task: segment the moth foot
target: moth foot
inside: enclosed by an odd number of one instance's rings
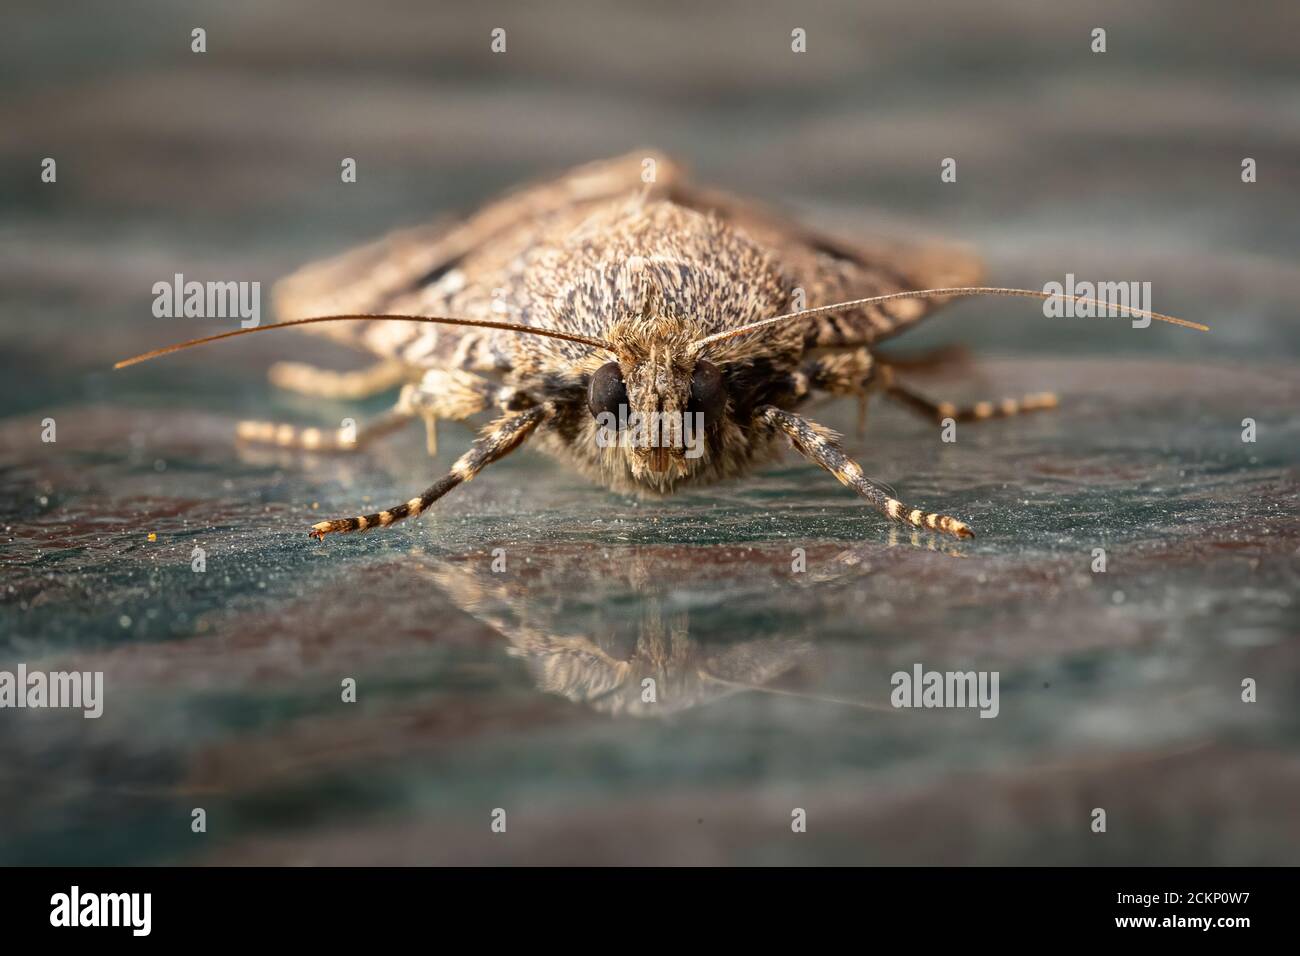
[[[316,523],[309,532],[309,537],[320,542],[326,535],[332,533],[345,531],[349,529],[350,522],[334,520],[332,521],[324,521]]]
[[[945,531],[960,539],[973,538],[976,536],[974,531],[966,524],[955,519],[951,519],[952,523]]]

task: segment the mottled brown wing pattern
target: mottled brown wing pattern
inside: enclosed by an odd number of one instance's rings
[[[910,289],[974,284],[981,272],[977,259],[950,248],[844,241],[814,231],[748,201],[691,185],[679,164],[651,149],[576,168],[562,177],[509,194],[461,222],[446,222],[404,230],[335,258],[307,266],[276,284],[275,299],[279,320],[331,314],[390,313],[501,319],[522,324],[554,324],[557,297],[539,302],[538,290],[548,286],[537,270],[554,267],[553,257],[575,247],[589,251],[600,242],[566,242],[629,203],[662,200],[716,218],[754,241],[778,264],[788,289],[803,288],[806,307]],[[514,367],[518,337],[506,332],[378,321],[322,325],[315,330],[345,344],[418,367],[439,366],[503,372]],[[810,347],[867,346],[898,333],[933,312],[944,300],[902,300],[807,320],[805,342]],[[649,160],[654,162],[654,182],[642,181]],[[557,275],[572,275],[573,269],[555,269]],[[695,265],[706,270],[712,263],[703,260]],[[737,315],[736,324],[751,320]]]
[[[442,315],[469,318],[502,318],[527,324],[539,320],[523,292],[523,276],[529,255],[542,237],[580,225],[600,204],[643,196],[653,199],[673,184],[681,173],[674,162],[651,149],[576,168],[558,179],[513,192],[460,222],[405,230],[329,260],[304,267],[278,283],[274,293],[278,319],[282,321],[315,315],[358,313]],[[479,370],[510,369],[516,336],[490,331],[375,321],[321,326],[319,331],[339,341],[389,359],[399,359],[416,366],[444,365]],[[655,182],[648,185],[641,180],[647,158],[655,161]]]
[[[803,288],[806,308],[903,291],[977,284],[983,273],[981,261],[968,251],[947,245],[874,240],[847,241],[806,227],[758,204],[681,182],[671,188],[669,197],[678,203],[713,212],[769,249],[781,268],[791,289]],[[929,300],[900,300],[808,319],[806,341],[808,347],[834,348],[870,345],[901,333],[949,300],[937,298]]]

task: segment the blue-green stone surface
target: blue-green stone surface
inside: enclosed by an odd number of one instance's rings
[[[774,3],[635,7],[587,15],[571,4],[506,4],[510,54],[493,61],[484,22],[414,4],[383,19],[340,1],[305,20],[259,4],[124,4],[61,15],[55,5],[19,4],[23,31],[4,31],[0,160],[0,668],[104,671],[105,715],[90,721],[73,711],[0,710],[0,863],[1300,863],[1300,659],[1296,293],[1300,151],[1293,10],[1278,4],[1247,32],[1227,4],[1111,8],[1105,62],[1087,52],[1089,18],[1030,5],[982,12],[957,0],[902,12],[853,7],[802,13],[815,57],[789,54],[790,13]],[[265,283],[306,261],[548,172],[645,143],[685,157],[706,180],[770,199],[842,232],[908,230],[967,242],[986,255],[992,283],[1035,287],[1076,276],[1153,282],[1155,308],[1209,323],[1211,334],[1111,320],[1049,319],[1025,300],[955,303],[898,349],[968,343],[970,359],[912,381],[940,399],[971,400],[1056,390],[1056,412],[959,427],[950,445],[933,425],[877,398],[860,437],[851,401],[813,409],[902,500],[969,520],[980,537],[963,543],[892,528],[832,479],[796,457],[744,481],[653,503],[614,496],[525,448],[445,498],[426,517],[371,535],[308,540],[311,522],[395,505],[430,485],[472,438],[470,427],[444,423],[434,461],[417,426],[353,458],[237,448],[233,423],[246,416],[329,426],[382,411],[391,398],[331,403],[276,393],[264,377],[275,358],[355,368],[360,360],[312,337],[277,332],[113,373],[113,360],[232,324],[153,317],[151,285],[174,275]],[[1000,673],[1000,715],[891,708],[890,675],[914,666]],[[192,24],[209,25],[209,53],[188,52]],[[339,183],[342,156],[358,158],[358,183]],[[37,180],[45,155],[59,158],[57,184]],[[939,161],[958,158],[958,183],[940,184]],[[1240,182],[1241,157],[1258,158],[1259,182]],[[807,810],[807,833],[791,833],[792,809]],[[56,419],[57,443],[40,441],[42,419]],[[644,677],[656,679],[658,703],[641,702]],[[490,832],[493,809],[507,811],[507,833]],[[1107,832],[1091,831],[1093,808],[1107,810]]]

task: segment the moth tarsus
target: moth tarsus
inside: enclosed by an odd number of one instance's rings
[[[876,349],[953,298],[967,296],[1053,297],[1052,293],[978,285],[979,261],[958,250],[838,240],[777,217],[756,205],[694,186],[675,162],[652,150],[578,168],[556,180],[513,193],[455,225],[407,230],[341,256],[303,268],[276,285],[277,325],[238,330],[159,349],[118,363],[119,368],[205,342],[300,325],[372,355],[379,365],[348,375],[283,362],[272,378],[306,395],[355,398],[402,384],[401,398],[389,415],[352,436],[263,422],[240,424],[240,438],[292,448],[349,451],[415,417],[424,420],[433,453],[437,420],[463,420],[489,410],[497,415],[449,471],[420,495],[374,514],[318,522],[310,536],[376,529],[422,513],[454,488],[527,441],[617,491],[653,496],[751,473],[788,445],[825,470],[892,522],[961,538],[975,535],[966,521],[902,502],[844,453],[836,434],[796,411],[818,395],[856,397],[864,415],[867,396],[879,393],[937,421],[982,421],[1056,407],[1056,396],[1047,393],[960,406],[913,391]],[[1204,325],[1124,306],[1126,313],[1204,330]],[[642,182],[646,159],[653,159],[654,181]]]

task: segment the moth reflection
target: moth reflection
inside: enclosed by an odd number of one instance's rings
[[[495,573],[483,554],[428,565],[424,571],[459,608],[498,631],[509,641],[509,653],[525,662],[538,688],[609,714],[653,717],[670,714],[746,691],[759,690],[797,669],[812,649],[810,640],[785,636],[754,637],[737,640],[710,640],[707,635],[692,636],[690,616],[681,588],[707,589],[707,582],[692,579],[692,568],[683,566],[683,549],[657,548],[613,552],[603,556],[593,547],[547,547],[531,555],[514,545],[510,548],[510,573]],[[599,573],[592,575],[592,558],[599,559]]]

